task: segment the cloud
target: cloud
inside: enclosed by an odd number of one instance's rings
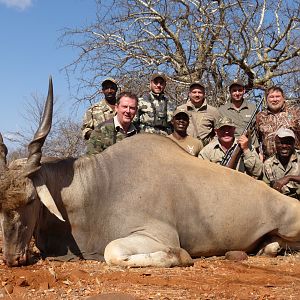
[[[4,4],[8,7],[16,8],[22,10],[24,10],[32,5],[32,0],[0,0],[0,4]]]

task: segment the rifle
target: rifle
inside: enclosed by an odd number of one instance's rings
[[[239,144],[236,144],[233,148],[228,150],[222,160],[221,163],[222,166],[225,166],[232,169],[235,169],[237,165],[239,159],[242,153],[242,149],[240,148]],[[249,129],[252,125],[254,119],[260,107],[263,102],[264,98],[263,97],[259,97],[261,98],[259,102],[249,121],[243,131],[242,134],[243,135],[247,133]]]

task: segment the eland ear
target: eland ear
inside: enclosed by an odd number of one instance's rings
[[[44,184],[40,185],[35,187],[38,195],[41,201],[47,208],[47,209],[59,219],[62,221],[65,221],[62,216],[57,207],[54,200],[51,195],[46,185]]]

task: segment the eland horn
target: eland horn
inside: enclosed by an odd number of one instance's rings
[[[33,140],[29,143],[28,148],[28,158],[25,167],[25,176],[29,176],[41,168],[42,147],[51,128],[52,123],[53,107],[53,88],[52,79],[50,75],[49,81],[48,94],[43,113],[42,119],[40,125],[35,134]]]
[[[6,146],[3,141],[3,138],[0,132],[0,174],[1,174],[5,171],[7,167],[6,165],[7,163],[6,158],[8,151]]]

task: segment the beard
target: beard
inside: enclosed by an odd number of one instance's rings
[[[280,111],[283,107],[284,106],[284,102],[282,103],[274,104],[268,103],[268,107],[271,112],[276,113]]]
[[[116,99],[115,95],[105,95],[105,99],[109,104],[114,105],[116,104]]]

